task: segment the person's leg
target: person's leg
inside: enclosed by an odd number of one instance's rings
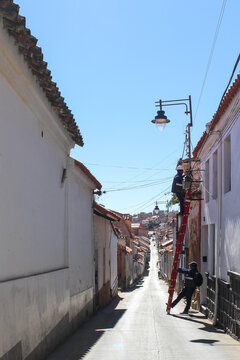
[[[188,288],[186,292],[186,297],[187,301],[186,306],[184,310],[184,313],[188,313],[191,305],[191,302],[192,296],[195,290],[194,288]]]
[[[180,212],[182,216],[184,212],[184,207],[185,193],[184,193],[178,192],[180,193],[176,193],[176,197],[177,196],[180,203]]]
[[[186,296],[186,290],[184,287],[183,290],[178,294],[177,298],[173,301],[171,306],[172,308],[176,306],[176,305],[182,298]]]

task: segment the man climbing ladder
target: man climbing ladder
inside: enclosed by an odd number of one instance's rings
[[[182,254],[183,243],[186,232],[188,218],[189,214],[190,206],[190,201],[192,183],[190,183],[190,187],[187,191],[184,204],[184,212],[182,218],[179,232],[176,247],[173,263],[173,267],[172,269],[169,287],[168,291],[169,295],[168,301],[167,304],[167,308],[166,310],[169,315],[170,312],[174,291],[176,283],[176,280],[178,272],[180,258],[181,252]]]

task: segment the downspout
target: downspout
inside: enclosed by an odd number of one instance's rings
[[[222,140],[220,143],[218,161],[219,166],[218,177],[218,217],[217,234],[216,255],[216,277],[215,298],[215,304],[214,311],[213,324],[216,325],[217,323],[218,308],[219,292],[219,280],[221,275],[220,271],[221,265],[221,255],[222,233],[222,174]]]

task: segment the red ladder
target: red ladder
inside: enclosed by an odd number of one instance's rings
[[[168,291],[169,295],[167,306],[166,310],[169,315],[171,307],[175,287],[176,283],[176,280],[178,272],[180,257],[182,251],[184,239],[186,232],[187,224],[190,208],[191,183],[190,186],[186,193],[184,205],[184,213],[182,217],[180,228],[177,241],[175,253],[173,262],[173,266],[171,274],[170,282]]]

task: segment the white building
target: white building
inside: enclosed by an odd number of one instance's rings
[[[95,275],[94,248],[93,195],[93,190],[96,188],[100,189],[101,185],[83,164],[79,161],[70,158],[69,162],[68,181],[68,238],[69,243],[68,247],[69,267],[69,283],[70,299],[69,320],[74,328],[78,326],[86,316],[92,313],[93,309],[93,303],[95,288]]]
[[[0,358],[15,359],[40,359],[67,335],[92,309],[94,288],[93,237],[93,215],[92,211],[93,189],[102,187],[89,173],[69,159],[70,150],[77,144],[83,146],[82,137],[72,115],[54,82],[44,61],[41,49],[36,46],[37,41],[25,27],[25,19],[18,14],[18,6],[7,0],[0,3],[0,104],[1,108],[0,123],[0,168],[1,172],[0,207]]]
[[[230,282],[232,290],[240,295],[239,291],[240,279],[240,248],[239,244],[240,222],[240,193],[239,189],[240,167],[240,148],[239,144],[240,134],[240,74],[235,81],[223,99],[212,121],[208,124],[205,132],[199,142],[194,151],[194,155],[200,158],[203,177],[203,183],[202,194],[203,196],[201,220],[202,224],[201,235],[201,266],[202,272],[207,272],[209,275],[207,283],[203,288],[201,301],[206,304],[210,313],[214,316],[216,322],[219,318],[224,323],[223,316],[222,303],[224,296],[221,292],[228,291],[223,287]],[[225,309],[236,305],[225,295],[226,300]]]
[[[117,214],[106,208],[102,205],[95,203],[94,206],[94,231],[95,253],[95,302],[96,308],[106,305],[110,300],[111,296],[116,296],[118,287],[117,264],[117,236],[111,222],[119,221],[121,219]]]

